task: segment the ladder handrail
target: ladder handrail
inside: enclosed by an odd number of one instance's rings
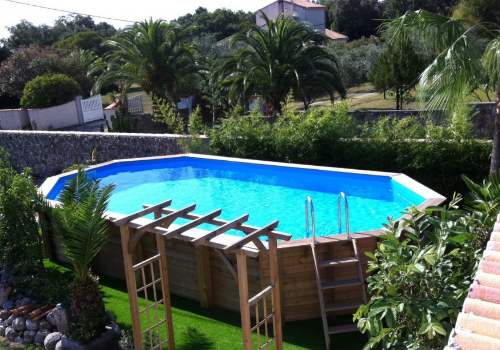
[[[314,212],[314,206],[311,197],[307,196],[305,202],[305,206],[306,226],[306,238],[309,238],[309,208],[308,204],[310,203],[311,211],[311,215],[313,239],[313,243],[316,243],[315,219]]]
[[[342,226],[341,205],[341,199],[345,200],[344,201],[345,210],[346,230],[347,234],[347,238],[350,239],[349,222],[349,214],[348,203],[347,198],[344,192],[340,192],[338,196],[338,213],[339,233],[343,232],[342,231]]]

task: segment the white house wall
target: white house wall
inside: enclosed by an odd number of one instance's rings
[[[283,2],[285,14],[292,16],[296,16],[299,22],[308,22],[312,25],[314,29],[324,32],[325,30],[325,8],[321,8],[316,7],[310,8],[306,8],[287,2]],[[280,10],[278,2],[275,2],[263,8],[256,13],[256,23],[258,26],[266,28],[265,22],[261,15],[260,11],[264,12],[271,20],[274,20],[281,11]]]

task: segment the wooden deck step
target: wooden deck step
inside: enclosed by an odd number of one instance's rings
[[[328,328],[329,334],[335,334],[339,333],[352,332],[359,331],[357,324],[348,324],[350,325],[333,326]]]
[[[350,258],[345,258],[332,260],[322,261],[318,263],[318,267],[320,268],[324,268],[341,265],[343,266],[354,265],[359,261],[354,257],[348,257]]]
[[[331,312],[345,310],[358,308],[359,306],[363,304],[361,301],[357,301],[353,302],[349,302],[332,304],[325,305],[325,309],[327,312]]]
[[[345,280],[333,282],[322,283],[321,286],[322,290],[329,289],[356,286],[362,285],[363,283],[361,280],[357,279],[348,279],[350,280]]]

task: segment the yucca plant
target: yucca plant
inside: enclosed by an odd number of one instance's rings
[[[71,287],[71,310],[75,321],[74,327],[70,328],[70,338],[73,329],[74,334],[83,333],[78,330],[85,326],[80,322],[86,319],[92,314],[94,319],[99,319],[103,321],[96,323],[96,330],[85,330],[85,339],[73,339],[83,343],[102,333],[106,324],[106,319],[103,299],[99,292],[99,282],[98,277],[92,274],[90,268],[90,263],[102,248],[106,241],[108,224],[104,217],[114,185],[101,186],[101,181],[97,179],[90,179],[87,173],[80,166],[76,177],[68,181],[61,192],[58,198],[62,205],[54,210],[54,216],[64,254],[72,261],[75,275]]]

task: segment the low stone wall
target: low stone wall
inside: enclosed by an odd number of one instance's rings
[[[402,119],[411,116],[416,116],[424,114],[428,115],[431,114],[434,118],[438,120],[444,116],[443,111],[411,110],[366,110],[362,111],[353,111],[348,113],[353,116],[358,124],[362,124],[366,122],[372,122],[386,116],[393,118]],[[474,104],[473,109],[474,116],[471,121],[474,125],[474,135],[479,138],[486,138],[493,139],[494,126],[495,102],[482,102]]]
[[[117,159],[169,155],[184,153],[184,148],[177,143],[183,136],[165,134],[165,135],[103,133],[66,132],[57,131],[0,131],[0,146],[10,153],[12,163],[32,168],[33,174],[43,178],[58,174],[64,169],[74,164],[87,162],[90,158],[92,151],[97,147],[96,161],[99,163]]]
[[[28,112],[26,109],[10,109],[6,110],[0,110],[0,128],[4,130],[17,130],[25,128],[30,127],[30,120]]]

